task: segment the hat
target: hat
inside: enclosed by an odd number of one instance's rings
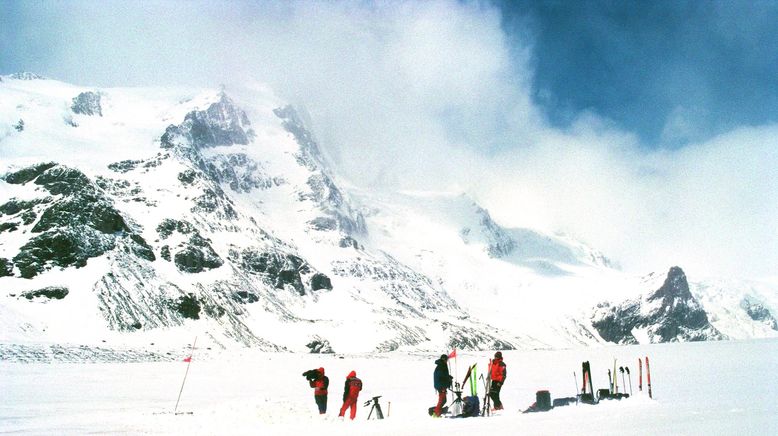
[[[494,356],[494,358],[497,358],[502,359],[502,357],[503,357],[501,352],[499,351],[497,351]]]
[[[447,361],[448,359],[448,355],[444,354],[443,353],[440,357],[440,361],[441,360]]]

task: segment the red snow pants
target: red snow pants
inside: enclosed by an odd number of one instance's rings
[[[350,419],[353,420],[356,415],[358,395],[353,396],[349,395],[344,402],[339,414],[339,417],[343,417],[345,413],[346,409],[350,408]]]
[[[435,417],[436,416],[440,416],[442,407],[445,404],[446,400],[446,396],[447,392],[446,389],[442,389],[438,391],[438,393],[439,397],[438,402],[434,410]]]

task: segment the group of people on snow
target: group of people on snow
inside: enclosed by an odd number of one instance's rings
[[[438,400],[433,412],[433,416],[440,417],[446,402],[447,392],[452,386],[453,378],[450,374],[448,364],[448,355],[442,354],[435,362],[436,366],[433,375],[434,388],[438,395]],[[507,368],[501,352],[497,351],[491,361],[488,369],[490,379],[489,390],[488,394],[492,402],[494,410],[503,410],[503,405],[500,396],[500,390],[507,376]]]
[[[436,365],[433,375],[434,388],[438,396],[437,403],[432,414],[437,417],[441,415],[446,402],[447,392],[452,386],[453,380],[448,367],[448,355],[444,354],[434,361]],[[503,405],[500,396],[500,391],[507,375],[507,369],[501,352],[497,351],[490,363],[488,370],[488,374],[490,381],[488,394],[495,410],[503,410]],[[324,367],[307,371],[302,374],[309,381],[310,387],[314,389],[314,397],[320,414],[326,414],[329,379],[325,374]],[[343,395],[343,403],[338,416],[344,417],[346,410],[350,408],[350,420],[354,419],[356,415],[357,402],[359,393],[362,389],[362,382],[356,375],[356,371],[351,371],[346,378]]]
[[[326,414],[328,394],[329,379],[325,374],[324,367],[307,371],[302,374],[309,382],[310,387],[314,389],[314,398],[320,414]],[[354,419],[356,415],[357,403],[359,393],[362,389],[362,381],[356,375],[356,371],[351,371],[348,375],[345,382],[343,397],[343,404],[340,410],[339,417],[344,417],[346,410],[350,408],[350,419]]]

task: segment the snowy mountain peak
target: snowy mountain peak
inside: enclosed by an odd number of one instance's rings
[[[187,113],[181,125],[170,125],[160,139],[162,148],[172,148],[176,145],[188,144],[197,149],[201,149],[219,146],[238,144],[248,144],[255,135],[245,111],[237,107],[225,93],[221,91],[218,102],[212,104],[205,110],[195,110]]]
[[[635,300],[628,300],[616,306],[605,303],[599,305],[595,311],[592,323],[604,340],[619,343],[644,343],[713,340],[717,340],[725,338],[710,322],[706,313],[699,302],[691,294],[685,273],[678,267],[671,267],[662,286],[648,295]]]

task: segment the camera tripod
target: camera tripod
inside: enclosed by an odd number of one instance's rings
[[[371,419],[372,414],[375,409],[376,413],[376,419],[384,419],[381,407],[378,400],[382,396],[376,396],[364,403],[364,407],[369,406],[372,402],[372,407],[370,411],[367,420]]]
[[[460,385],[457,381],[455,384],[455,389],[450,391],[455,395],[455,397],[449,410],[453,416],[457,416],[461,414],[463,408],[462,392],[460,389]]]

